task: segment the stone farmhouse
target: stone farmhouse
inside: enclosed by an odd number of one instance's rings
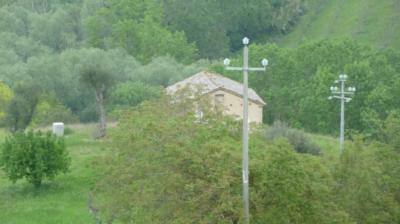
[[[223,110],[223,114],[234,116],[238,119],[243,119],[243,85],[236,81],[230,79],[219,74],[205,71],[203,71],[194,75],[172,85],[166,88],[167,94],[173,94],[184,88],[194,89],[196,87],[201,86],[199,94],[209,96],[212,104],[213,105],[217,106]],[[263,108],[266,104],[261,98],[253,89],[249,88],[248,90],[249,100],[249,123],[262,123]]]

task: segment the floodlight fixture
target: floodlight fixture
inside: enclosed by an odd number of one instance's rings
[[[225,66],[229,66],[230,64],[230,59],[226,58],[225,58],[223,62]]]
[[[264,58],[265,59],[262,59],[261,63],[265,68],[267,66],[269,62],[268,61],[268,60]]]
[[[347,75],[345,74],[340,74],[339,77],[340,81],[343,81],[347,79]]]
[[[355,92],[356,90],[356,88],[354,87],[348,87],[348,91],[351,92]]]
[[[242,42],[244,45],[248,45],[249,43],[249,38],[245,37],[246,38],[243,38]]]

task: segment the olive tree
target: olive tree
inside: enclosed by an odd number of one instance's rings
[[[95,90],[95,96],[100,116],[99,121],[99,137],[104,137],[106,134],[106,124],[107,120],[106,116],[105,103],[108,91],[112,86],[115,82],[111,63],[107,60],[106,53],[103,51],[94,49],[88,54],[89,58],[81,64],[79,71],[80,81]]]

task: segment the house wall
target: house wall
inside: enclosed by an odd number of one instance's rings
[[[217,90],[210,93],[209,92],[209,96],[212,100],[214,106],[219,107],[224,110],[224,114],[236,116],[239,120],[243,118],[243,100],[241,96],[240,97],[222,89],[221,90]],[[249,99],[249,104],[248,108],[249,114],[249,122],[262,123],[263,105],[250,100]]]

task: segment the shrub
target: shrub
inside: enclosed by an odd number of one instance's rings
[[[275,122],[271,128],[267,129],[266,134],[267,139],[274,139],[282,137],[287,139],[297,152],[302,153],[307,153],[315,155],[317,155],[320,153],[320,149],[317,145],[310,141],[310,140],[303,131],[294,129],[288,127],[288,125],[282,122],[278,121],[276,122]]]
[[[35,111],[31,125],[36,126],[43,126],[50,125],[54,122],[74,123],[78,123],[78,118],[72,114],[71,110],[63,105],[55,101],[51,101],[44,100],[39,103]]]
[[[142,102],[142,101],[160,97],[162,92],[162,88],[156,86],[152,86],[141,82],[126,82],[116,86],[116,87],[111,94],[111,101],[116,105],[135,106]]]
[[[71,128],[66,127],[64,130],[64,136],[70,135],[74,133],[74,130]]]
[[[51,179],[61,172],[66,173],[68,170],[70,163],[70,159],[67,153],[65,144],[63,138],[59,138],[49,132],[46,134],[30,131],[26,133],[22,132],[18,132],[13,135],[8,137],[4,143],[2,144],[0,158],[0,166],[10,180],[14,183],[19,179],[26,178],[28,182],[33,184],[35,187],[39,187],[45,178]]]
[[[206,113],[203,122],[196,122],[192,105],[185,105],[184,98],[173,102],[169,99],[145,102],[122,116],[118,126],[110,135],[112,150],[106,157],[98,161],[101,178],[92,189],[93,199],[89,206],[95,214],[98,222],[115,223],[183,223],[187,224],[202,223],[242,223],[242,176],[241,163],[242,159],[240,122],[214,114],[210,111]],[[332,202],[335,195],[332,191],[333,180],[327,168],[326,170],[318,157],[296,153],[290,144],[284,141],[277,141],[270,145],[257,135],[252,135],[250,145],[250,188],[252,219],[251,223],[333,223],[348,223],[346,214]]]

